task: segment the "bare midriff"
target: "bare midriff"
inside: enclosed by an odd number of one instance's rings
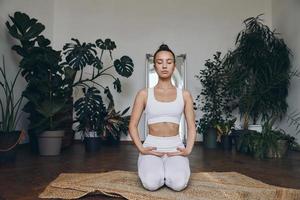
[[[150,135],[163,137],[174,136],[178,134],[179,132],[179,125],[175,123],[169,122],[157,122],[159,123],[149,124],[148,123],[149,133]]]

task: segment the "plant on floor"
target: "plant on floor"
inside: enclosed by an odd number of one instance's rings
[[[116,112],[113,98],[109,90],[108,90],[106,91],[105,91],[110,100],[107,110],[107,114],[104,119],[104,128],[103,135],[106,139],[106,140],[109,144],[120,141],[120,138],[122,134],[126,135],[127,137],[128,133],[128,128],[130,119],[130,115],[125,115],[129,109],[131,107],[128,107],[122,111],[122,113],[119,112],[121,111]]]
[[[99,39],[94,43],[81,43],[76,39],[72,39],[73,43],[67,43],[63,48],[63,52],[54,50],[50,45],[50,40],[46,38],[41,34],[46,27],[34,18],[30,18],[27,14],[19,12],[15,12],[13,16],[9,16],[11,21],[6,22],[10,35],[20,41],[20,45],[15,45],[11,48],[16,51],[22,58],[20,63],[21,73],[28,83],[23,95],[28,101],[23,110],[29,114],[29,132],[33,135],[41,133],[46,130],[53,130],[65,128],[66,122],[72,121],[72,115],[66,115],[73,107],[72,102],[73,88],[82,87],[88,89],[90,83],[105,88],[95,80],[102,76],[106,76],[114,78],[113,86],[117,92],[121,92],[121,80],[106,71],[113,67],[117,73],[124,77],[130,77],[133,71],[133,61],[127,56],[123,56],[119,59],[113,59],[112,52],[116,47],[115,43],[109,39],[103,40]],[[106,51],[109,52],[110,57],[113,64],[104,68],[102,57]],[[89,77],[83,78],[84,70],[91,67],[92,71]],[[101,55],[98,56],[97,50],[101,50]],[[79,79],[76,78],[79,72]],[[70,107],[70,101],[72,106]]]
[[[229,136],[231,134],[231,130],[234,126],[236,119],[235,117],[234,119],[233,119],[219,123],[215,124],[214,127],[215,128],[217,129],[218,136],[217,141],[221,142],[221,136]]]
[[[4,56],[3,57],[3,64],[0,70],[0,89],[1,93],[0,102],[0,109],[1,113],[0,122],[0,162],[5,162],[9,160],[14,160],[15,156],[15,150],[17,145],[22,138],[21,131],[17,129],[17,125],[19,121],[21,115],[20,110],[23,98],[21,94],[20,97],[16,98],[15,90],[15,86],[16,82],[20,75],[21,70],[19,69],[14,77],[12,81],[8,80]]]
[[[231,118],[230,96],[227,92],[226,84],[227,80],[226,68],[224,67],[220,52],[216,52],[213,57],[213,60],[209,59],[205,61],[205,69],[199,71],[199,75],[194,76],[199,80],[203,87],[201,91],[200,95],[197,96],[196,101],[198,101],[197,107],[196,105],[194,109],[200,109],[204,113],[202,117],[197,121],[197,127],[198,133],[205,133],[209,127],[214,127],[218,124],[220,124],[227,120]],[[200,105],[203,104],[203,106]]]
[[[77,88],[85,88],[85,90],[90,91],[90,84],[101,87],[110,102],[108,109],[105,113],[105,119],[102,112],[99,121],[104,120],[100,127],[104,126],[104,129],[100,130],[104,132],[99,134],[103,137],[109,136],[111,135],[117,139],[119,135],[123,133],[127,134],[126,127],[128,125],[127,121],[128,117],[124,117],[118,113],[115,112],[114,108],[113,97],[108,86],[105,87],[99,83],[102,77],[107,76],[114,79],[113,86],[118,93],[122,92],[121,83],[119,78],[107,72],[111,67],[120,75],[127,78],[132,75],[134,65],[131,58],[127,56],[123,56],[119,59],[114,59],[112,53],[116,46],[115,42],[110,39],[98,39],[93,43],[81,42],[77,39],[72,38],[73,43],[68,43],[64,45],[62,55],[63,53],[64,61],[63,63],[73,77],[73,82],[72,87]],[[90,95],[90,98],[97,97],[97,101],[103,102],[100,90],[93,87],[92,91],[97,91],[97,96]],[[109,52],[109,59],[104,59],[105,52]],[[109,64],[104,66],[104,60],[108,60]],[[76,100],[75,105],[79,105],[80,104]],[[129,106],[128,108],[124,110],[129,110]],[[89,74],[87,70],[91,72]]]
[[[273,126],[277,118],[278,117],[273,117],[268,119],[264,122],[262,131],[261,133],[254,131],[249,131],[241,135],[239,139],[238,146],[239,151],[246,153],[250,153],[256,157],[262,159],[267,157],[272,158],[279,158],[284,156],[288,148],[292,148],[293,146],[297,145],[295,138],[287,134],[282,130],[275,128],[274,130]]]
[[[218,124],[222,124],[232,118],[231,113],[232,106],[230,96],[226,88],[227,80],[227,75],[225,66],[223,64],[223,60],[220,52],[216,52],[213,57],[213,60],[209,59],[205,61],[205,68],[199,72],[199,75],[194,76],[199,80],[203,87],[201,91],[200,95],[197,96],[196,100],[198,104],[194,103],[194,109],[200,109],[203,113],[202,117],[196,121],[197,133],[203,134],[203,138],[204,146],[208,148],[217,148],[217,133],[215,127]]]
[[[251,17],[244,20],[245,28],[238,35],[235,42],[236,46],[235,50],[227,52],[229,53],[225,57],[224,65],[228,68],[228,89],[237,103],[240,114],[244,119],[243,125],[244,129],[248,129],[249,120],[252,119],[255,125],[261,116],[261,121],[264,121],[271,116],[277,115],[280,119],[286,113],[287,107],[286,98],[288,94],[288,87],[290,83],[291,73],[290,51],[284,41],[284,40],[278,37],[276,31],[271,31],[267,25],[263,24],[260,18],[261,14],[256,17]]]
[[[33,133],[38,134],[46,130],[54,130],[61,129],[65,119],[56,117],[60,113],[65,112],[67,99],[70,97],[70,89],[68,83],[69,76],[64,70],[63,66],[59,64],[61,60],[60,52],[53,49],[50,45],[50,40],[41,35],[45,28],[43,24],[39,23],[35,18],[30,18],[27,14],[19,12],[15,12],[13,16],[9,16],[12,22],[7,21],[6,25],[9,31],[10,35],[19,41],[21,45],[15,45],[11,48],[16,51],[22,58],[19,66],[21,70],[22,75],[28,83],[23,95],[28,101],[23,110],[27,113],[29,113],[29,128]]]
[[[70,109],[70,101],[72,93],[70,82],[71,77],[68,72],[61,63],[61,52],[52,49],[50,40],[44,37],[42,33],[46,27],[34,18],[30,18],[27,14],[19,12],[15,12],[13,16],[9,16],[11,21],[7,21],[6,25],[11,36],[20,41],[19,45],[15,45],[11,48],[16,51],[22,58],[19,65],[22,70],[21,73],[27,82],[26,88],[22,95],[28,100],[23,109],[29,116],[28,118],[30,122],[28,131],[30,136],[31,145],[33,152],[38,152],[42,155],[58,155],[60,152],[62,141],[66,129],[72,128],[66,126],[72,119],[72,115],[68,114]],[[52,141],[56,141],[54,146]]]
[[[0,126],[0,133],[9,133],[16,130],[16,127],[18,122],[20,118],[20,109],[22,102],[23,98],[22,95],[16,99],[14,98],[16,97],[14,91],[16,82],[20,74],[21,70],[21,69],[18,70],[12,82],[9,82],[6,71],[7,70],[5,64],[4,55],[3,57],[3,67],[0,68],[0,74],[2,77],[0,80],[0,87],[2,90],[4,95],[3,98],[0,98],[1,117]]]
[[[104,119],[106,115],[106,109],[99,91],[94,87],[89,87],[87,90],[83,87],[83,92],[84,96],[80,98],[75,102],[74,106],[76,114],[76,120],[73,122],[79,122],[79,125],[77,126],[77,130],[81,132],[83,136],[89,136],[89,134],[94,134],[93,137],[97,136],[101,133],[103,133],[104,121]]]

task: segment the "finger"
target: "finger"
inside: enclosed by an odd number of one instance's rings
[[[173,156],[182,155],[182,152],[168,152],[167,155],[169,156]]]
[[[164,154],[160,152],[158,152],[152,151],[152,154],[157,156],[162,157]]]

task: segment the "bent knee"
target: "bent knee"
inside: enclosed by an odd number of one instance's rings
[[[164,186],[164,178],[163,176],[159,176],[151,174],[146,175],[148,174],[145,175],[141,177],[140,178],[143,185],[145,189],[152,191],[159,189],[163,184]]]
[[[180,191],[186,188],[188,184],[189,178],[189,176],[187,175],[172,175],[174,176],[166,177],[166,185],[172,189],[176,191]]]

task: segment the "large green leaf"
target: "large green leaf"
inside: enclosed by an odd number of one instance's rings
[[[63,50],[64,50],[63,54],[66,56],[65,59],[69,66],[76,70],[82,70],[85,66],[93,64],[93,62],[95,62],[97,53],[95,49],[95,45],[90,43],[83,43],[81,44],[78,39],[71,38],[73,39],[70,39],[74,41],[74,43],[68,43],[64,45]]]
[[[29,40],[33,39],[39,35],[45,28],[45,26],[37,21],[35,18],[29,18],[29,16],[27,14],[19,12],[15,12],[13,17],[11,16],[9,16],[11,20],[14,23],[11,26],[9,22],[6,22],[6,25],[8,29],[10,34],[17,39],[22,40]]]
[[[133,62],[131,58],[127,56],[123,56],[119,59],[116,59],[114,62],[114,66],[118,74],[120,74],[122,76],[127,77],[127,78],[131,76],[133,72],[133,68],[134,66]]]

